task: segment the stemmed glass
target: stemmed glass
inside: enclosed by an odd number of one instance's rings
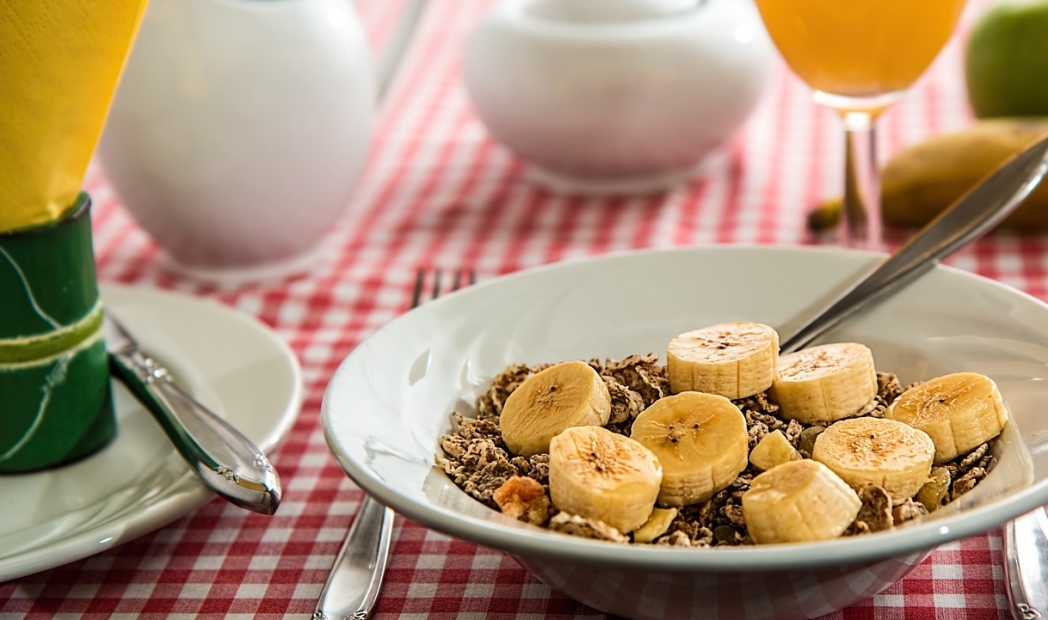
[[[901,95],[926,69],[949,38],[963,9],[965,0],[756,0],[756,4],[771,38],[792,70],[814,90],[814,100],[835,110],[845,126],[845,184],[842,208],[842,239],[848,246],[879,250],[881,243],[881,225],[879,177],[875,153],[875,123],[879,115]]]

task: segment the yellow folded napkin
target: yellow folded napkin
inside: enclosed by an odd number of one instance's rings
[[[0,233],[35,226],[56,219],[74,203],[98,138],[126,57],[145,7],[146,0],[0,0]]]

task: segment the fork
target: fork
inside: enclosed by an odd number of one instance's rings
[[[366,620],[371,614],[380,592],[389,554],[395,513],[391,508],[382,505],[366,494],[362,505],[336,557],[313,614],[313,620]],[[427,268],[419,268],[417,272],[410,308],[414,309],[422,303],[426,287]],[[473,270],[454,270],[451,288],[451,292],[475,283],[476,276]],[[442,272],[435,268],[428,297],[435,300],[441,293]]]

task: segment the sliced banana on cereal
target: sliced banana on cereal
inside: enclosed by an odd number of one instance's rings
[[[733,400],[750,396],[768,390],[776,376],[779,342],[777,331],[767,325],[750,322],[735,322],[716,325],[678,335],[671,340],[667,349],[667,367],[671,392],[697,391],[720,395]]]
[[[611,398],[605,382],[593,368],[580,360],[556,364],[529,377],[510,394],[501,413],[499,425],[506,446],[515,455],[528,456],[549,452],[551,439],[567,428],[581,426],[602,426],[608,423],[611,410]]]
[[[652,513],[647,522],[633,532],[633,540],[637,543],[649,543],[667,532],[679,512],[677,508],[655,508]]]
[[[697,392],[682,392],[677,395],[661,398],[637,416],[632,426],[631,437],[653,452],[663,467],[663,476],[658,501],[661,506],[683,506],[703,501],[730,485],[748,464],[748,439],[745,417],[731,401],[722,396]]]
[[[755,477],[742,497],[742,509],[749,536],[757,544],[805,542],[836,539],[852,524],[862,504],[855,491],[822,463],[809,459],[802,459],[781,464]]]
[[[929,477],[935,452],[935,446],[931,438],[924,432],[894,420],[862,417],[838,421],[831,425],[816,439],[812,453],[813,460],[823,463],[853,488],[858,489],[868,484],[883,487],[895,505],[913,497],[921,488]]]
[[[663,470],[655,455],[641,444],[623,435],[617,434],[597,426],[579,426],[566,429],[551,440],[549,448],[549,489],[553,505],[561,511],[600,521],[613,527],[623,533],[629,533],[645,524],[651,515],[662,482]]]
[[[893,402],[885,413],[886,418],[897,420],[925,432],[935,444],[935,464],[946,463],[970,451],[1000,434],[1007,422],[1008,414],[997,386],[993,380],[982,374],[971,372],[961,372],[938,377],[909,388]]]
[[[802,458],[799,453],[779,429],[765,435],[758,443],[750,453],[749,460],[752,465],[758,469],[766,471],[778,465],[788,462],[798,460]]]
[[[859,414],[877,395],[878,385],[873,356],[869,348],[859,343],[833,343],[805,349],[779,357],[779,373],[770,390],[770,396],[780,407],[781,416],[808,424],[820,421],[831,422]]]

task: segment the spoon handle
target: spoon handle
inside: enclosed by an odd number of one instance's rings
[[[104,316],[103,327],[111,374],[124,383],[154,417],[179,452],[204,484],[235,505],[271,516],[279,505],[281,494],[280,479],[264,453],[234,427],[181,389],[164,366],[140,348],[138,342],[123,326],[116,317],[107,311]]]
[[[365,620],[370,617],[380,591],[390,550],[395,513],[366,494],[361,507],[337,556],[331,573],[323,588],[313,615],[313,620]]]
[[[1037,185],[1048,171],[1048,137],[1044,137],[1004,163],[978,185],[928,224],[890,257],[782,341],[781,352],[788,353],[803,348],[816,338],[871,301],[908,284],[933,267],[938,261],[983,235],[1003,220]]]
[[[1012,616],[1015,620],[1033,620],[1045,617],[1048,613],[1048,567],[1045,563],[1048,559],[1048,518],[1043,507],[1007,523],[1003,534],[1005,549],[1004,571],[1007,587],[1006,591]]]
[[[234,505],[265,515],[273,515],[280,503],[281,487],[279,477],[263,453],[235,428],[183,390],[160,364],[139,349],[131,352],[109,351],[111,374],[125,384],[134,395],[154,417],[187,463],[206,486]]]

